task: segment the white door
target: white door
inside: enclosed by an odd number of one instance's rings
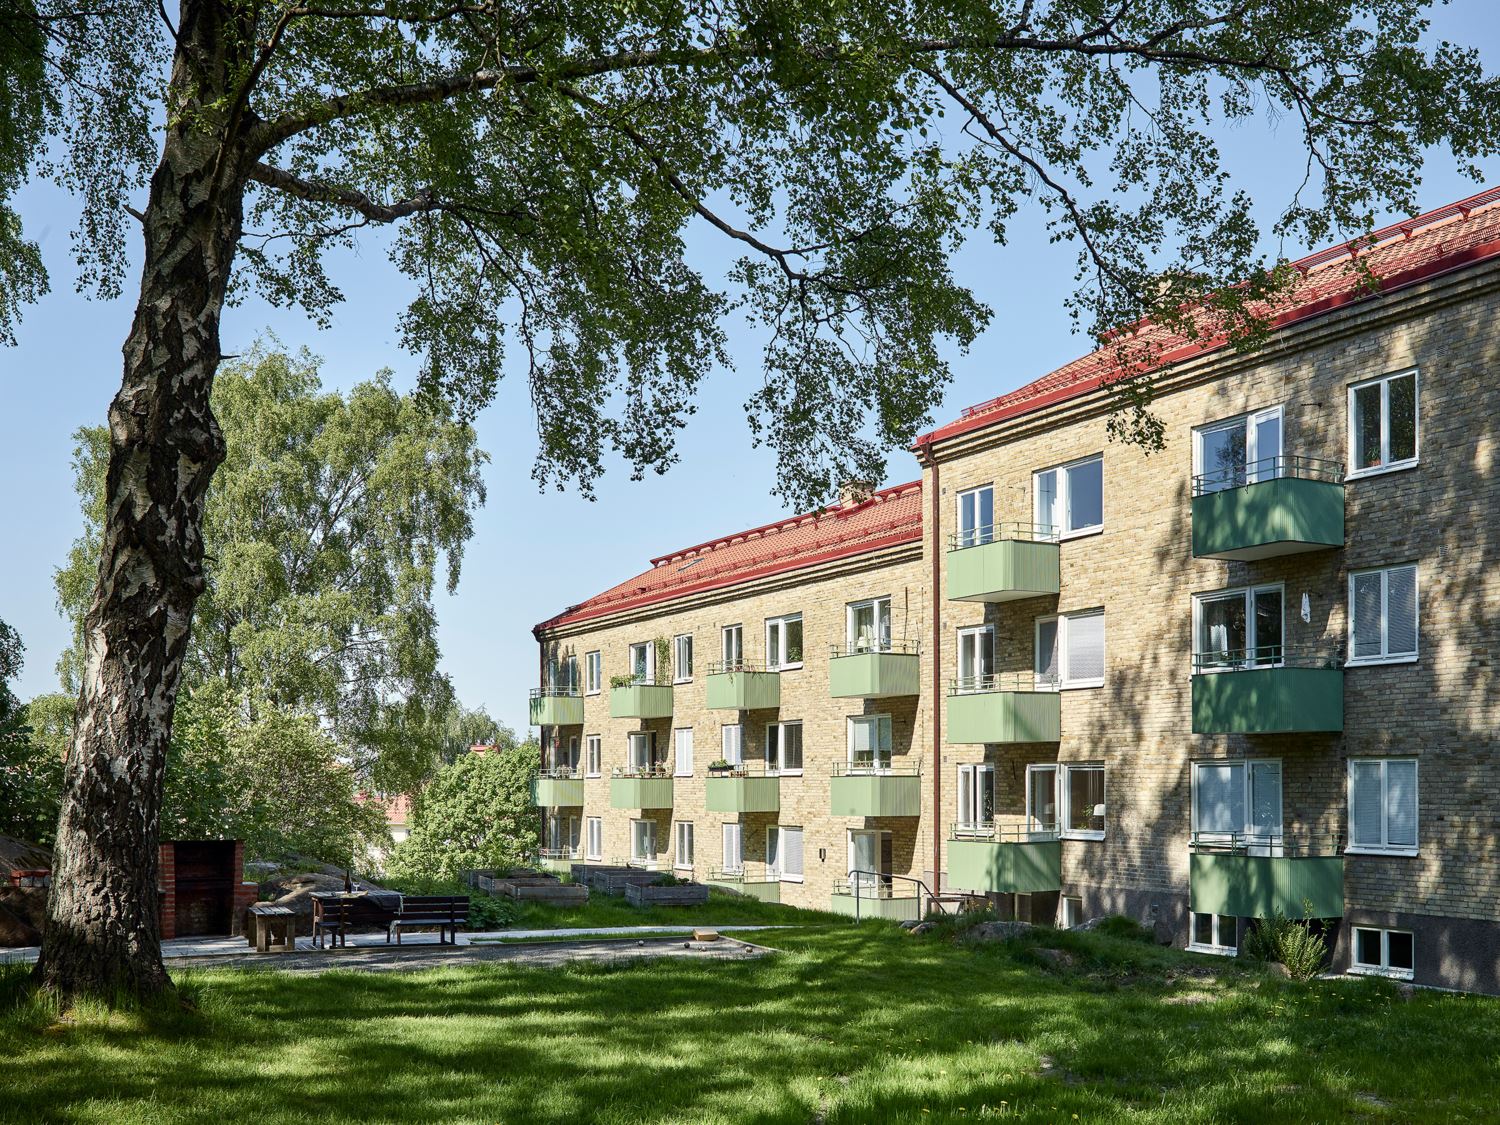
[[[1250,415],[1247,426],[1248,462],[1246,468],[1246,478],[1249,483],[1265,480],[1275,479],[1281,475],[1282,433],[1282,412],[1280,406]]]
[[[1282,784],[1281,765],[1279,761],[1251,761],[1249,765],[1249,826],[1251,854],[1268,855],[1280,855],[1282,851]]]
[[[967,692],[989,690],[991,685],[987,682],[993,674],[993,633],[989,627],[961,630],[958,635],[958,692]]]
[[[849,757],[850,772],[883,772],[891,769],[892,743],[890,716],[860,716],[850,718]]]
[[[871,890],[879,884],[880,833],[876,831],[851,830],[849,834],[849,878],[851,883],[858,883],[863,890]]]

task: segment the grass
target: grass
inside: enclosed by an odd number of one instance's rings
[[[591,895],[588,902],[576,905],[553,905],[532,901],[521,902],[517,916],[508,929],[531,929],[657,925],[803,925],[811,923],[845,924],[849,919],[830,913],[804,910],[711,889],[708,904],[696,907],[650,906],[633,906],[619,896]]]
[[[1046,932],[1018,942],[969,946],[944,933],[915,938],[874,922],[767,932],[758,938],[785,953],[753,962],[662,961],[543,970],[496,963],[388,974],[203,971],[179,980],[194,1009],[124,1014],[87,1010],[66,1024],[35,1003],[0,1014],[0,1120],[166,1125],[189,1122],[671,1122],[844,1123],[992,1120],[1050,1122],[1492,1121],[1500,1087],[1500,1001],[1426,992],[1407,998],[1385,981],[1343,980],[1298,984],[1230,962],[1178,953],[1122,937]]]

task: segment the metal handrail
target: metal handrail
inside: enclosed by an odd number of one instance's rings
[[[670,865],[669,860],[653,858],[651,859],[630,857],[625,859],[617,865],[645,871],[655,872],[669,869]]]
[[[785,776],[782,770],[769,768],[764,761],[732,763],[728,768],[719,768],[707,767],[708,776],[713,777],[749,778],[754,777],[776,777]]]
[[[578,687],[553,687],[530,688],[530,699],[551,698],[580,698],[582,693]]]
[[[1192,658],[1192,674],[1244,671],[1271,668],[1304,668],[1327,669],[1341,667],[1342,660],[1336,648],[1308,646],[1266,645],[1250,649],[1223,650],[1219,652],[1195,653]]]
[[[542,859],[582,859],[584,851],[583,845],[569,848],[541,848],[538,853]]]
[[[830,659],[870,654],[920,655],[920,644],[916,642],[897,642],[885,641],[867,644],[841,645],[830,645]]]
[[[920,766],[898,765],[880,766],[872,758],[868,764],[860,762],[836,762],[833,767],[832,776],[836,777],[847,776],[889,776],[898,777],[921,776]]]
[[[1343,464],[1337,461],[1296,455],[1280,455],[1195,475],[1192,479],[1192,493],[1193,497],[1282,478],[1317,480],[1338,484],[1343,483],[1345,470]]]
[[[580,767],[553,766],[539,769],[537,779],[562,780],[574,780],[581,779],[583,775]]]
[[[707,669],[709,675],[715,675],[739,673],[778,673],[780,668],[769,668],[764,661],[757,662],[748,660],[728,661],[721,661],[710,662]]]
[[[1056,692],[1060,690],[1060,680],[1055,677],[1048,677],[1032,672],[1009,672],[970,677],[954,677],[949,680],[949,696],[1003,692],[1033,693],[1038,692]]]
[[[673,775],[666,763],[643,767],[627,766],[614,766],[611,774],[612,778],[663,779],[670,779]]]
[[[1342,833],[1331,831],[1297,833],[1290,837],[1284,832],[1208,832],[1196,830],[1190,834],[1189,847],[1191,852],[1199,854],[1249,854],[1256,851],[1276,852],[1286,858],[1288,846],[1294,849],[1290,858],[1342,855],[1345,839]]]
[[[756,876],[750,876],[742,867],[738,869],[711,869],[705,878],[710,881],[746,883],[763,883],[780,882],[780,878],[767,874]]]
[[[957,821],[950,825],[950,840],[988,840],[1004,843],[1042,843],[1060,840],[1060,830],[1055,824],[1046,828],[1034,828],[1018,824],[1002,824],[996,820],[986,823],[968,823]]]
[[[1058,542],[1059,530],[1055,525],[1013,521],[1008,521],[979,526],[967,531],[961,530],[949,533],[948,550],[960,550],[993,542],[1013,540],[1052,543]]]
[[[850,878],[843,881],[835,881],[832,894],[851,896],[855,899],[855,912],[854,917],[856,924],[861,921],[862,899],[866,898],[887,900],[911,898],[919,901],[925,896],[930,905],[936,897],[924,881],[914,877],[857,869],[849,871]],[[879,890],[881,881],[900,881],[914,884],[921,889],[921,893],[909,895],[880,894],[864,895],[862,891],[871,889]],[[867,887],[856,876],[871,876],[873,886]]]

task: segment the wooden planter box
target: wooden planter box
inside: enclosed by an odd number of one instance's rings
[[[536,901],[554,904],[577,904],[587,902],[590,890],[583,885],[555,883],[515,883],[505,884],[505,894],[514,899],[524,901]]]
[[[629,904],[639,906],[651,905],[674,906],[706,905],[709,895],[709,887],[703,884],[669,885],[665,886],[632,884],[625,887],[625,898]]]

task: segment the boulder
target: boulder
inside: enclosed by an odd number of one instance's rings
[[[259,884],[260,899],[291,909],[295,915],[293,923],[295,934],[311,935],[315,900],[311,897],[314,892],[338,892],[344,890],[344,876],[310,871],[270,879]],[[358,889],[383,892],[387,889],[364,880],[355,880]]]
[[[1034,927],[1029,923],[1014,920],[986,922],[973,927],[964,933],[965,941],[1001,941],[1015,939],[1031,931]]]

